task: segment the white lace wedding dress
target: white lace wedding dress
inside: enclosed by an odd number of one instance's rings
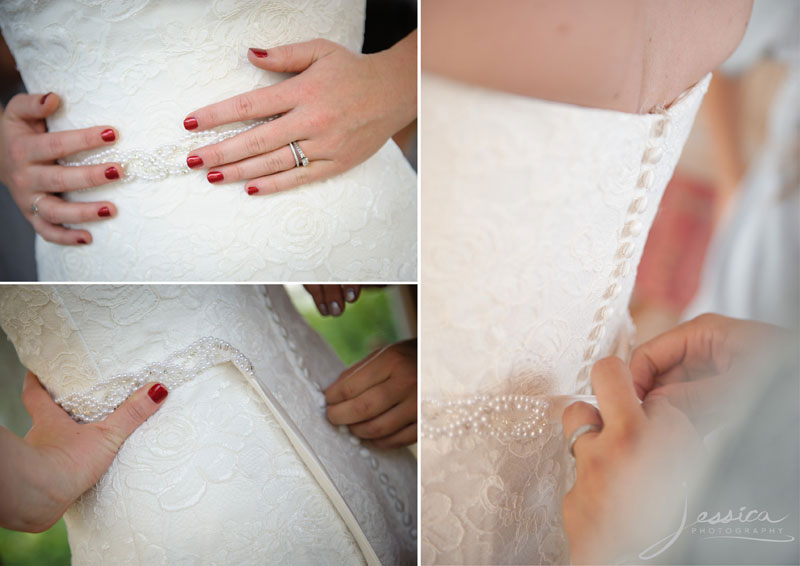
[[[416,462],[408,450],[378,450],[350,435],[347,427],[335,428],[326,420],[323,390],[343,369],[338,359],[296,311],[282,287],[230,286],[44,286],[0,286],[0,322],[24,365],[36,374],[55,399],[79,421],[100,420],[141,384],[156,380],[166,384],[170,392],[161,409],[128,438],[106,475],[67,510],[65,515],[74,565],[127,564],[396,564],[416,563]]]
[[[64,195],[74,201],[110,200],[119,208],[116,218],[81,225],[93,234],[93,243],[86,246],[58,246],[37,238],[36,250],[39,279],[46,281],[320,281],[416,280],[416,176],[392,140],[364,163],[332,179],[263,198],[246,195],[243,182],[211,186],[203,171],[189,170],[184,161],[192,149],[224,138],[254,122],[225,125],[209,133],[187,133],[181,122],[194,109],[282,80],[286,75],[262,71],[246,61],[247,48],[272,46],[324,37],[359,52],[362,46],[365,0],[176,1],[156,0],[5,0],[0,3],[0,26],[29,92],[57,92],[63,106],[47,120],[50,132],[108,124],[119,130],[118,155],[97,158],[97,162],[120,161],[126,172],[124,180],[98,188]],[[72,163],[101,153],[93,150],[66,160]]]
[[[560,501],[572,483],[571,463],[560,424],[562,409],[580,395],[590,394],[589,370],[596,360],[614,354],[626,357],[633,337],[627,307],[646,236],[709,81],[707,76],[664,111],[636,115],[536,100],[470,86],[423,73],[422,123],[424,147],[422,221],[422,417],[420,459],[422,468],[422,562],[448,564],[528,564],[568,562],[568,550],[560,515]]]

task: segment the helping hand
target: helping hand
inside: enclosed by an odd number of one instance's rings
[[[417,344],[415,339],[394,344],[375,352],[345,371],[324,393],[328,404],[327,415],[333,425],[349,425],[351,433],[361,438],[372,440],[377,447],[399,447],[414,444],[417,438]]]

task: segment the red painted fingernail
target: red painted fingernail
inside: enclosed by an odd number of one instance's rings
[[[213,183],[218,182],[223,180],[224,178],[223,174],[220,172],[214,171],[212,171],[207,174],[207,178],[209,182]]]
[[[167,389],[161,384],[157,383],[148,390],[148,395],[156,404],[160,403],[167,397],[168,393]]]
[[[257,57],[261,58],[265,58],[269,55],[268,54],[267,50],[256,48],[250,48],[250,51]]]
[[[77,240],[78,245],[79,244],[86,244],[88,243],[85,239],[81,238]]]
[[[247,188],[247,192],[249,195],[253,195],[257,193],[258,193],[259,189],[251,186]]]
[[[187,164],[189,168],[194,168],[199,167],[203,165],[203,161],[201,157],[192,155],[187,157]]]
[[[185,129],[190,130],[196,129],[198,127],[198,123],[196,119],[193,117],[187,117],[183,122]]]
[[[113,129],[107,129],[102,132],[101,133],[101,137],[104,141],[109,142],[113,141],[117,138]]]
[[[105,177],[110,180],[117,179],[119,178],[119,173],[118,171],[114,166],[107,168],[104,172]]]
[[[98,211],[98,216],[103,217],[107,217],[111,216],[110,208],[106,206],[102,206]]]
[[[40,100],[40,104],[43,105],[45,104],[46,100],[51,93],[52,92],[48,92],[48,93],[42,96]]]

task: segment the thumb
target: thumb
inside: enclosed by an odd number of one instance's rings
[[[268,50],[257,48],[249,48],[248,53],[248,58],[252,64],[265,70],[276,72],[302,72],[319,59],[327,55],[335,49],[336,44],[326,40],[316,39],[311,41],[274,47]]]
[[[60,97],[56,94],[51,92],[44,94],[19,94],[13,97],[7,104],[5,111],[10,117],[20,120],[41,120],[55,112],[60,105]]]
[[[41,384],[36,375],[29,371],[25,377],[22,394],[22,401],[26,410],[30,415],[34,423],[46,420],[52,420],[56,421],[65,419],[71,422],[69,415],[60,407],[54,402],[50,395]]]
[[[168,394],[166,387],[159,383],[152,383],[144,386],[136,391],[102,422],[101,429],[112,444],[112,448],[117,452],[127,437],[159,409]]]

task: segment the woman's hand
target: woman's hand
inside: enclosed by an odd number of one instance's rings
[[[251,47],[247,57],[253,65],[268,71],[300,73],[275,85],[254,90],[192,112],[183,122],[188,130],[203,130],[229,123],[281,115],[278,119],[265,123],[225,141],[195,150],[187,159],[188,167],[205,167],[210,170],[207,177],[211,183],[246,181],[246,191],[252,195],[270,194],[334,176],[364,161],[380,149],[393,134],[412,121],[416,115],[416,31],[388,50],[370,55],[357,54],[336,43],[321,39],[263,50]],[[289,143],[296,141],[310,162],[307,167],[297,166]]]
[[[118,136],[111,126],[99,126],[78,130],[48,133],[44,119],[56,111],[60,104],[59,95],[48,93],[43,95],[18,94],[10,100],[0,119],[0,181],[8,187],[15,202],[25,217],[45,240],[64,245],[87,244],[93,240],[88,230],[68,229],[61,224],[80,223],[111,218],[118,212],[111,202],[73,203],[64,201],[58,193],[102,185],[118,179],[124,172],[119,163],[74,167],[60,166],[54,160],[82,151],[112,144]]]
[[[305,289],[312,297],[321,315],[326,316],[331,315],[335,317],[339,316],[344,312],[346,303],[354,303],[360,295],[361,285],[304,285]]]
[[[352,434],[361,438],[372,440],[375,445],[381,447],[399,447],[414,444],[417,440],[417,343],[415,339],[397,343],[373,353],[363,360],[345,371],[324,393],[328,404],[327,415],[333,425],[348,425]]]
[[[23,402],[33,421],[33,426],[23,440],[6,429],[0,428],[0,526],[10,529],[31,532],[41,532],[51,527],[77,498],[96,483],[109,467],[125,439],[157,410],[167,395],[167,390],[160,384],[148,384],[136,391],[110,415],[104,421],[86,424],[77,424],[54,401],[30,371],[26,376],[22,397]]]
[[[741,320],[714,314],[704,314],[682,324],[637,347],[631,355],[630,368],[637,394],[641,400],[663,397],[689,417],[696,428],[704,434],[719,426],[732,415],[738,414],[753,385],[754,377],[766,373],[765,364],[775,357],[769,354],[774,350],[779,352],[785,343],[791,343],[792,335],[779,327],[753,321]]]
[[[569,540],[571,564],[615,564],[643,559],[642,555],[663,537],[678,530],[681,518],[674,515],[683,508],[688,489],[703,453],[702,440],[685,414],[673,406],[662,396],[648,397],[640,404],[627,366],[619,358],[607,358],[597,362],[592,369],[591,379],[600,410],[580,401],[567,407],[562,417],[564,433],[567,439],[582,425],[594,425],[601,428],[599,432],[590,431],[580,435],[573,445],[576,468],[576,482],[563,501],[564,526]]]

